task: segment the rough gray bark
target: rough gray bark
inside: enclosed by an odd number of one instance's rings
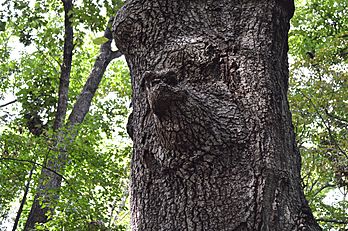
[[[290,19],[294,10],[293,1],[283,0],[254,1],[248,0],[129,0],[119,12],[114,23],[114,35],[117,47],[124,53],[131,71],[133,90],[133,114],[128,127],[132,129],[134,148],[132,160],[131,210],[132,230],[321,230],[314,219],[304,197],[300,184],[300,156],[296,146],[287,98],[288,81],[287,40]]]
[[[67,140],[73,141],[77,134],[67,134],[66,132],[58,131],[56,146],[53,151],[57,152],[53,156],[49,156],[46,166],[48,167],[42,169],[39,185],[25,226],[25,231],[34,229],[35,224],[48,222],[47,211],[53,213],[57,199],[59,198],[59,188],[61,187],[62,177],[67,160],[69,156],[66,150]],[[89,110],[91,103],[102,78],[107,67],[112,60],[121,56],[122,54],[118,51],[112,51],[111,48],[112,36],[110,27],[113,19],[112,17],[104,33],[104,37],[109,39],[109,41],[101,45],[100,52],[95,62],[92,70],[80,94],[75,103],[72,111],[68,118],[67,127],[68,132],[72,130],[74,125],[82,123]],[[65,113],[62,122],[55,123],[54,128],[55,130],[58,123],[61,128],[61,123],[65,121]],[[57,118],[63,110],[58,108],[61,106],[58,103]],[[65,94],[64,92],[60,91],[60,94]],[[70,139],[66,139],[68,135]],[[43,203],[39,203],[41,199]],[[44,208],[41,206],[45,204]],[[68,89],[65,90],[66,94]]]
[[[59,90],[58,97],[58,103],[57,110],[53,127],[54,131],[60,129],[64,124],[65,119],[68,105],[68,96],[70,80],[70,74],[72,65],[73,47],[74,49],[73,38],[74,34],[71,19],[71,13],[73,6],[72,0],[62,0],[64,7],[64,40],[63,57],[63,61],[61,65],[60,80]]]

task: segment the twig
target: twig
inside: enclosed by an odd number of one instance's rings
[[[315,220],[318,220],[316,221],[323,222],[333,223],[340,224],[348,224],[348,220],[343,220],[331,219],[323,218],[319,218]]]
[[[334,116],[331,112],[330,114],[326,108],[325,109],[325,113],[330,117],[335,119],[336,120],[340,121],[342,123],[348,124],[348,120],[345,119],[335,115]]]
[[[342,154],[348,158],[348,157],[347,153],[343,150],[341,148],[334,137],[333,137],[331,129],[326,123],[325,120],[319,111],[317,107],[311,99],[300,90],[300,92],[304,97],[308,99],[310,103],[314,108],[317,114],[320,118],[321,119],[323,124],[327,130],[330,138],[334,143],[336,147]]]
[[[129,194],[128,183],[125,188],[122,196],[121,201],[118,206],[117,215],[116,213],[114,220],[113,218],[113,214],[116,208],[117,200],[114,201],[111,212],[109,224],[108,223],[108,228],[111,228],[112,222],[117,222],[119,219],[118,215],[119,216],[125,206],[127,198]]]
[[[335,185],[327,183],[320,188],[314,193],[313,197],[317,196],[320,192],[326,188],[331,188],[335,187]]]
[[[17,99],[14,100],[9,102],[2,105],[0,105],[0,108],[5,107],[18,101],[17,100]]]
[[[62,175],[54,170],[48,167],[47,167],[44,165],[31,160],[27,160],[12,158],[2,158],[4,157],[0,158],[0,162],[2,160],[12,161],[25,162],[40,166],[41,167],[47,170],[52,172],[63,179],[64,180],[70,185],[69,181]]]

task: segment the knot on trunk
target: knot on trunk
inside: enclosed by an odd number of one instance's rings
[[[148,102],[153,113],[158,116],[165,114],[168,109],[172,106],[181,102],[184,102],[187,97],[186,91],[179,86],[179,84],[176,72],[172,70],[164,70],[162,71],[146,71],[143,75],[141,82],[141,87],[146,91],[147,97]]]

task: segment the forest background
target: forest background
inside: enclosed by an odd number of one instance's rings
[[[28,217],[39,184],[43,169],[50,171],[62,178],[62,187],[49,193],[60,196],[55,205],[55,213],[51,214],[45,226],[52,230],[129,230],[128,182],[132,144],[126,132],[127,117],[131,111],[131,84],[127,65],[108,36],[109,22],[123,4],[122,0],[72,1],[74,7],[66,13],[70,18],[73,31],[70,80],[66,110],[63,116],[63,124],[70,122],[78,99],[83,98],[84,89],[90,84],[87,80],[95,75],[96,67],[105,49],[111,54],[103,72],[99,73],[100,83],[92,83],[98,88],[88,109],[88,113],[70,129],[60,126],[64,133],[64,151],[70,154],[62,171],[57,171],[47,166],[46,161],[57,147],[56,136],[57,111],[60,99],[58,90],[62,71],[61,66],[67,59],[63,53],[66,49],[66,24],[64,20],[64,7],[61,1],[49,1],[2,0],[0,7],[0,197],[0,229],[22,230]],[[315,216],[324,230],[348,230],[348,158],[347,154],[348,116],[348,64],[348,1],[314,0],[298,0],[295,14],[292,20],[289,38],[290,52],[290,83],[289,98],[298,145],[302,156],[302,184],[307,198]]]

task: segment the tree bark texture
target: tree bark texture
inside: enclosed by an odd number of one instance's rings
[[[59,90],[58,97],[58,103],[57,110],[53,127],[54,131],[60,129],[64,124],[65,119],[68,105],[68,96],[70,80],[70,75],[72,64],[72,59],[74,46],[73,42],[74,38],[73,37],[74,35],[72,23],[72,17],[71,13],[73,6],[72,0],[62,0],[64,7],[64,24],[65,30],[64,37],[63,60],[61,65],[60,80]]]
[[[114,23],[114,35],[117,46],[125,56],[131,71],[133,91],[133,114],[129,123],[134,144],[131,172],[131,209],[133,230],[292,230],[321,230],[314,219],[304,197],[300,184],[300,156],[296,146],[287,98],[288,80],[288,63],[287,58],[289,21],[295,9],[291,0],[237,0],[130,0],[119,11]]]

